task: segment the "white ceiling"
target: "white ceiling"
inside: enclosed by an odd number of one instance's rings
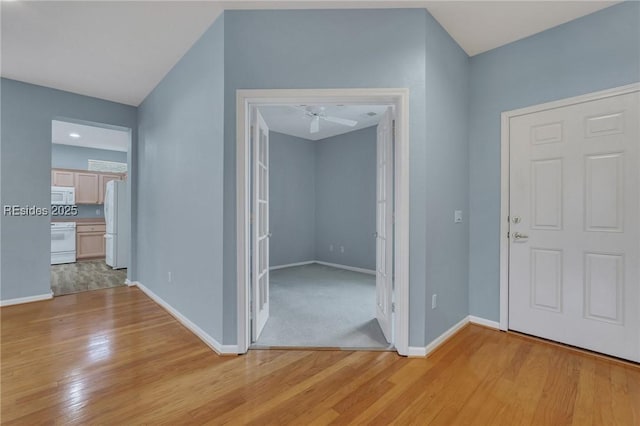
[[[2,76],[9,78],[137,106],[219,15],[225,9],[268,9],[427,8],[470,56],[525,37],[617,3],[604,1],[426,1],[353,0],[242,1],[86,1],[1,1],[1,28]]]
[[[98,127],[53,120],[52,123],[52,143],[59,144],[126,152],[127,152],[129,144],[129,132],[125,131]],[[71,137],[70,134],[76,134],[80,137]]]
[[[324,139],[375,125],[379,122],[380,116],[388,106],[374,105],[339,105],[323,105],[325,115],[357,121],[357,125],[353,127],[342,125],[324,120],[320,121],[319,133],[310,133],[310,124],[312,119],[301,110],[288,105],[259,107],[259,110],[270,130],[314,141]],[[320,105],[304,106],[318,113]],[[368,116],[369,111],[377,114],[374,116]]]
[[[31,83],[137,106],[161,80],[171,68],[204,32],[219,14],[221,8],[210,3],[198,2],[160,2],[24,1],[2,2],[2,76]]]
[[[594,1],[590,0],[574,1],[450,1],[428,2],[427,8],[432,15],[447,31],[465,51],[469,56],[473,56],[570,21],[621,2],[622,1]]]

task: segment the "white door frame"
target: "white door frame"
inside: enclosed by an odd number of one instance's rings
[[[409,319],[409,90],[405,88],[374,88],[370,89],[290,89],[236,90],[236,149],[237,257],[237,333],[238,353],[246,353],[249,347],[251,335],[249,318],[250,272],[250,187],[250,112],[252,107],[271,105],[327,103],[346,104],[385,104],[394,106],[396,117],[394,156],[394,209],[395,225],[394,244],[395,248],[394,257],[395,284],[394,291],[395,306],[394,331],[394,343],[399,355],[408,355]]]
[[[510,119],[514,117],[567,106],[640,91],[640,82],[618,87],[532,106],[501,113],[501,202],[500,227],[500,330],[506,331],[509,327],[508,321],[509,305],[509,211],[510,201],[509,197],[510,161]]]

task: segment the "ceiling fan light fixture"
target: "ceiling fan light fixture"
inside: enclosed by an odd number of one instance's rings
[[[315,134],[313,133],[318,133],[319,131],[320,116],[316,115],[315,115],[312,120],[310,126],[310,133]]]

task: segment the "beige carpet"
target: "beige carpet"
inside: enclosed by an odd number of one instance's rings
[[[90,290],[94,290],[125,285],[127,273],[127,269],[122,269],[114,270],[106,264],[104,259],[94,260],[79,261],[75,263],[55,265],[51,265],[51,286],[54,296],[66,295]]]

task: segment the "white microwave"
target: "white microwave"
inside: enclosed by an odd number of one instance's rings
[[[75,205],[75,187],[69,187],[51,186],[51,205]]]

